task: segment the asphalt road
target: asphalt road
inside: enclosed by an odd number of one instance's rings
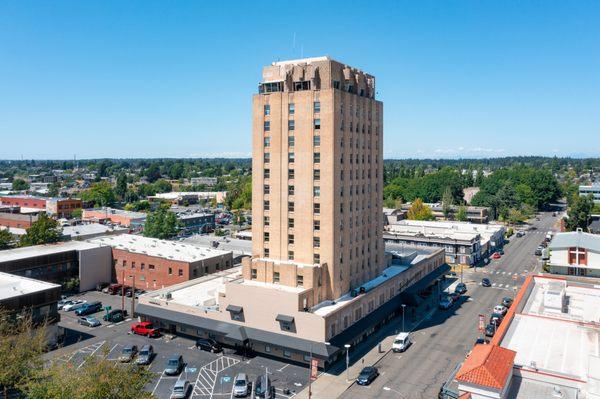
[[[485,314],[487,322],[493,308],[506,296],[513,297],[515,286],[520,287],[528,273],[539,271],[540,261],[534,254],[534,250],[543,240],[547,231],[551,230],[557,218],[546,213],[541,215],[539,221],[534,221],[532,225],[536,229],[528,231],[524,237],[518,238],[514,235],[504,249],[506,254],[499,260],[492,260],[490,264],[482,268],[465,270],[463,277],[468,287],[468,292],[449,310],[438,310],[430,318],[419,325],[412,335],[414,343],[406,352],[397,354],[390,352],[377,363],[380,375],[369,387],[353,385],[340,397],[361,399],[366,398],[384,398],[427,399],[436,398],[443,383],[451,376],[453,371],[471,349],[476,339],[480,334],[478,330],[479,314]],[[484,288],[479,284],[483,277],[489,277],[494,287]]]

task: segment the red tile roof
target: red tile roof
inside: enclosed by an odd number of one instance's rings
[[[457,399],[471,399],[471,393],[469,392],[463,394]]]
[[[457,381],[467,383],[493,388],[502,389],[509,375],[512,371],[516,352],[505,348],[490,344],[477,344],[474,348],[470,355],[465,361],[455,377]]]

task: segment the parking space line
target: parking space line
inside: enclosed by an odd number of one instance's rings
[[[192,390],[192,396],[199,395],[209,396],[212,398],[218,374],[222,371],[240,362],[238,359],[225,356],[221,356],[201,368]]]

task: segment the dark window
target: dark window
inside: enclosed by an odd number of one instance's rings
[[[315,113],[319,113],[321,109],[321,105],[319,101],[315,101],[317,102],[314,102],[314,111]]]
[[[315,135],[313,138],[313,145],[316,146],[320,146],[321,142],[320,139],[320,135]]]
[[[296,81],[298,82],[294,82],[294,91],[299,91],[310,90],[310,81]]]
[[[290,103],[288,106],[288,111],[290,115],[293,115],[295,112],[295,105],[294,103]]]
[[[270,105],[266,104],[268,105],[264,105],[264,115],[266,116],[270,115]]]
[[[295,130],[295,121],[293,120],[289,120],[288,123],[288,130],[292,131]]]
[[[321,123],[320,119],[314,119],[314,129],[320,129],[321,125]]]
[[[264,131],[270,131],[270,121],[264,121]]]

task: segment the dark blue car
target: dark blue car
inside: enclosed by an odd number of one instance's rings
[[[97,301],[96,302],[92,302],[86,303],[75,311],[76,315],[81,316],[83,316],[91,314],[98,312],[103,309],[102,308],[102,303]]]
[[[483,278],[481,282],[481,285],[484,287],[491,287],[491,281],[487,278]]]

